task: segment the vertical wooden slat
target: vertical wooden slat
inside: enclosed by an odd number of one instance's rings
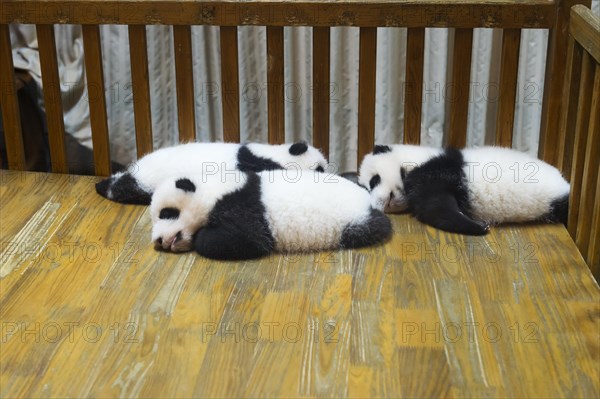
[[[408,28],[407,33],[406,68],[404,103],[404,144],[420,144],[421,124],[423,80],[424,49],[425,37],[425,28]]]
[[[520,42],[521,31],[518,29],[505,29],[503,33],[501,63],[498,105],[496,124],[496,130],[495,143],[500,146],[507,147],[512,147],[513,128],[514,124],[515,102],[517,83]]]
[[[2,24],[0,27],[0,57],[2,60],[0,63],[0,104],[2,112],[3,123],[5,135],[5,142],[7,150],[7,157],[8,167],[11,169],[25,170],[25,159],[19,107],[15,83],[13,63],[9,29],[8,25]]]
[[[138,159],[142,157],[153,150],[152,133],[151,106],[149,82],[146,28],[144,25],[130,25],[128,28],[129,37],[132,83],[136,138],[137,154]]]
[[[43,91],[51,159],[52,171],[56,173],[68,173],[68,167],[65,148],[65,133],[62,104],[57,58],[55,38],[54,25],[36,25],[36,27],[43,84]]]
[[[223,115],[223,136],[225,142],[240,142],[240,120],[239,97],[238,51],[237,26],[222,26],[220,30],[221,66],[222,101]]]
[[[572,163],[570,184],[571,188],[569,202],[568,230],[572,238],[576,240],[577,223],[579,211],[580,198],[587,141],[587,136],[589,121],[589,115],[591,104],[591,91],[588,89],[592,86],[594,79],[594,66],[593,59],[588,53],[584,52],[582,59],[578,106],[574,133],[575,137]]]
[[[330,108],[330,28],[326,27],[314,27],[313,30],[313,145],[321,150],[327,159],[329,156],[329,130]]]
[[[376,59],[377,37],[377,28],[360,28],[359,55],[359,77],[358,100],[358,137],[357,160],[358,164],[360,164],[364,156],[373,150],[374,145],[375,125],[375,105],[376,83]]]
[[[195,141],[196,136],[195,127],[195,106],[194,95],[193,72],[193,64],[191,34],[191,27],[188,25],[174,25],[173,29],[177,96],[179,138],[180,142],[188,142]]]
[[[587,139],[581,189],[581,197],[579,207],[580,211],[578,216],[576,237],[575,241],[582,254],[586,255],[588,249],[590,236],[592,211],[597,189],[596,184],[597,176],[600,164],[600,65],[596,64],[591,106],[589,116],[589,124],[587,134]]]
[[[600,277],[600,188],[600,171],[597,171],[596,178],[596,193],[593,207],[590,237],[587,258],[587,262],[597,281]]]
[[[98,25],[82,25],[84,48],[85,65],[89,102],[90,118],[92,133],[93,150],[96,175],[103,176],[108,176],[111,172],[110,153],[105,94],[101,51],[100,34]]]
[[[580,72],[582,55],[582,48],[570,35],[567,56],[567,61],[561,108],[558,149],[557,166],[564,176],[570,177],[573,152],[574,136],[577,108],[577,101],[579,94]]]
[[[469,97],[472,47],[473,29],[455,29],[452,77],[450,98],[450,127],[448,133],[447,145],[457,148],[463,148],[466,144],[467,125]]]
[[[284,32],[283,27],[275,27],[269,26],[267,29],[267,70],[268,92],[268,141],[272,144],[279,144],[285,142],[285,125],[284,114],[285,110],[284,95]]]
[[[562,0],[555,2],[557,11],[553,29],[549,33],[544,84],[539,147],[538,154],[541,159],[556,166],[558,139],[559,120],[565,67],[564,57],[567,51],[568,28],[570,16],[570,10],[573,5],[578,4],[591,5],[591,0]]]

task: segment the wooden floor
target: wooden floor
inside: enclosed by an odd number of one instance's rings
[[[424,226],[405,216],[393,216],[395,238],[386,246],[364,250],[327,253],[304,256],[276,256],[253,262],[230,263],[209,261],[192,254],[179,255],[155,252],[150,241],[151,221],[146,207],[117,205],[96,195],[93,185],[97,178],[1,171],[0,176],[1,215],[0,316],[0,397],[317,397],[600,397],[600,291],[563,226],[496,227],[487,237],[468,237],[446,234]]]

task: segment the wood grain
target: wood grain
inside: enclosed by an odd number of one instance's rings
[[[576,238],[578,217],[579,213],[579,206],[581,199],[581,187],[583,179],[583,172],[585,161],[585,155],[587,144],[589,120],[592,96],[591,88],[594,81],[594,63],[592,58],[586,51],[583,54],[580,76],[581,76],[580,82],[578,104],[574,136],[575,136],[572,166],[570,183],[571,187],[569,202],[568,231],[574,239]]]
[[[177,104],[179,135],[179,142],[191,142],[196,141],[195,112],[195,101],[193,75],[193,58],[192,51],[191,26],[179,26],[177,25],[173,27],[173,32],[175,59],[176,85],[177,91]]]
[[[555,18],[554,25],[549,33],[544,84],[544,90],[542,102],[542,111],[540,131],[540,139],[538,153],[539,158],[553,165],[557,164],[559,133],[559,121],[561,106],[562,91],[566,64],[564,58],[567,52],[568,38],[568,30],[571,7],[576,4],[583,4],[589,7],[592,0],[565,0],[555,3]]]
[[[450,103],[450,126],[448,132],[447,145],[457,148],[462,148],[466,146],[467,126],[470,84],[471,62],[473,31],[472,29],[456,29],[454,35],[454,48],[453,53],[452,76],[450,84],[450,91],[448,99]]]
[[[365,155],[372,151],[374,147],[375,133],[375,104],[376,86],[377,28],[360,28],[359,51],[359,75],[358,98],[358,126],[357,169]]]
[[[131,25],[128,27],[130,54],[134,113],[135,125],[137,156],[138,160],[146,154],[153,151],[151,103],[149,84],[147,44],[146,28],[145,25]]]
[[[54,29],[54,25],[36,25],[36,31],[38,40],[40,64],[42,74],[44,103],[48,133],[52,171],[56,173],[68,173],[68,167],[65,146],[65,130],[64,125],[60,81],[58,74],[58,67]]]
[[[519,57],[521,31],[517,29],[511,30],[504,30],[503,33],[500,76],[499,89],[499,100],[497,113],[495,142],[497,146],[512,147],[512,142],[515,110]]]
[[[326,27],[315,27],[313,30],[313,103],[312,111],[313,115],[313,145],[321,150],[327,159],[329,158],[330,100],[330,91],[331,87],[330,76],[330,28]]]
[[[268,95],[268,141],[272,144],[280,144],[285,142],[285,122],[284,71],[284,32],[282,27],[267,27],[267,73]]]
[[[575,242],[583,255],[587,258],[588,249],[590,240],[593,210],[596,193],[599,190],[596,185],[597,175],[600,169],[600,64],[596,64],[592,92],[592,97],[589,118],[584,162],[581,189],[581,197],[579,205],[579,213],[577,221],[577,229]]]
[[[238,46],[237,27],[220,27],[220,34],[221,62],[221,75],[223,118],[223,137],[225,142],[240,142],[240,119],[239,94]]]
[[[563,225],[496,226],[486,237],[465,237],[434,230],[405,215],[392,216],[395,234],[390,242],[380,247],[303,255],[273,256],[249,262],[213,262],[192,254],[169,254],[155,251],[150,240],[151,222],[147,207],[118,205],[96,195],[93,186],[98,178],[0,171],[0,204],[6,212],[0,233],[2,263],[0,389],[1,397],[268,397],[597,397],[600,393],[600,346],[600,291]]]
[[[561,108],[559,135],[557,166],[564,176],[570,179],[575,135],[574,136],[578,103],[580,79],[581,62],[583,49],[570,35],[567,56],[567,61]]]
[[[419,144],[421,132],[421,114],[422,110],[424,51],[425,35],[425,28],[412,28],[407,30],[406,70],[404,101],[404,135],[403,142],[406,144]]]
[[[578,43],[585,48],[588,53],[595,59],[597,63],[600,63],[600,18],[592,12],[590,8],[580,4],[573,6],[570,12],[571,19],[569,26],[569,31],[575,38]]]
[[[478,27],[493,28],[551,28],[555,23],[556,4],[543,0],[531,0],[526,2],[506,0],[455,0],[451,1],[429,0],[415,2],[411,0],[379,0],[366,2],[362,0],[331,1],[327,0],[309,0],[300,2],[261,0],[249,2],[244,0],[226,1],[130,0],[46,0],[42,2],[35,0],[5,0],[0,11],[0,23],[16,23],[123,24],[208,25],[231,26],[247,25],[280,26],[312,26],[411,27],[447,27],[470,28]]]
[[[8,25],[0,25],[0,55],[4,61],[0,65],[0,104],[2,112],[3,124],[5,132],[5,138],[7,150],[7,162],[10,169],[25,170],[25,158],[18,100],[15,82],[10,37]]]
[[[110,150],[106,104],[102,60],[99,25],[83,25],[82,28],[84,48],[84,53],[89,107],[95,170],[96,175],[101,176],[108,176],[111,172]]]
[[[600,187],[600,170],[596,172],[596,190],[595,199],[593,205],[588,252],[587,251],[586,261],[597,281],[600,279],[600,189],[597,188]]]

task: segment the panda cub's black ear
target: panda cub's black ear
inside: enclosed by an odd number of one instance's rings
[[[289,151],[290,154],[296,156],[300,155],[304,153],[308,150],[308,146],[306,142],[302,141],[300,142],[294,143],[294,144],[290,146]]]
[[[196,191],[196,187],[194,183],[190,180],[186,178],[182,178],[177,180],[175,184],[176,188],[180,189],[186,192],[194,192]]]
[[[375,155],[383,153],[391,152],[392,151],[390,147],[386,145],[375,145],[373,150],[372,154]]]

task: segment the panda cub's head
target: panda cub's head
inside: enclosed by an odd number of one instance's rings
[[[320,150],[304,141],[300,141],[292,144],[271,145],[262,143],[250,143],[246,145],[255,156],[267,159],[277,164],[279,168],[302,170],[315,170],[319,172],[324,172],[328,168],[328,163]]]
[[[289,145],[288,152],[291,155],[290,162],[297,162],[301,169],[307,169],[315,170],[318,172],[323,172],[328,168],[328,164],[322,153],[316,148],[303,141]]]
[[[169,180],[159,185],[153,194],[150,209],[153,224],[152,235],[152,240],[157,248],[175,252],[182,252],[192,249],[193,236],[207,221],[209,212],[195,194],[198,187],[189,178],[181,178],[175,181]]]
[[[440,153],[442,149],[413,145],[376,145],[372,153],[366,155],[361,164],[359,172],[359,184],[370,190],[372,207],[387,212],[403,212],[407,210],[408,204],[405,194],[403,180],[405,176],[417,166]]]

